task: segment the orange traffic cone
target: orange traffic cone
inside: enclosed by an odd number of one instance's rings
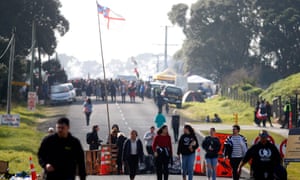
[[[197,174],[202,174],[201,167],[201,160],[200,149],[199,147],[196,151],[196,154],[194,166],[194,173]]]
[[[109,170],[111,169],[110,166],[110,156],[109,149],[104,147],[101,150],[101,160],[100,171],[100,175],[106,175],[110,174],[111,171]]]
[[[37,175],[32,159],[32,157],[30,157],[29,160],[30,160],[30,164],[31,176],[31,180],[37,180]]]

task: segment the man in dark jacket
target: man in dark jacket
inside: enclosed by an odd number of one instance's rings
[[[124,143],[127,139],[123,133],[119,132],[118,134],[117,145],[118,149],[117,162],[118,170],[118,174],[121,174],[122,173],[123,165],[122,161],[124,160],[122,160],[123,154],[123,147]]]
[[[252,146],[247,152],[245,156],[241,162],[239,166],[238,171],[240,173],[243,166],[252,158],[252,162],[251,167],[253,170],[253,175],[255,180],[273,180],[274,178],[274,171],[279,165],[280,167],[281,159],[280,154],[276,146],[270,142],[268,140],[268,133],[266,130],[262,130],[259,135],[260,137],[260,142]],[[285,178],[280,178],[283,179],[287,179]]]
[[[57,120],[56,128],[57,132],[54,134],[46,137],[42,142],[38,152],[39,163],[44,170],[46,176],[45,180],[75,180],[76,169],[78,168],[79,175],[81,180],[85,180],[86,178],[85,166],[84,157],[84,152],[81,145],[79,140],[71,135],[69,132],[70,127],[69,123],[69,119],[65,118],[61,118]]]

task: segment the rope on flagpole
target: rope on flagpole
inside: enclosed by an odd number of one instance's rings
[[[104,62],[103,48],[102,43],[101,27],[100,24],[100,18],[98,10],[98,5],[97,0],[96,0],[97,10],[98,22],[99,34],[99,38],[101,54],[102,64],[104,80],[105,95],[106,107],[107,114],[108,130],[109,144],[111,144],[110,131],[110,115],[109,111],[108,98],[107,93],[108,95],[107,87],[106,78],[106,74]]]

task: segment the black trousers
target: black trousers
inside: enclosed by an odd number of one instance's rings
[[[90,120],[90,118],[91,112],[85,112],[86,118],[86,122],[87,126],[89,126]]]
[[[169,158],[163,157],[158,156],[155,160],[156,172],[157,176],[157,180],[162,180],[163,174],[164,176],[164,180],[168,180],[169,172],[168,166],[169,162]]]
[[[129,173],[130,179],[134,179],[135,178],[138,166],[138,155],[130,155],[130,156],[127,162],[129,169]]]
[[[242,159],[243,158],[230,158],[230,164],[232,168],[232,172],[233,176],[232,175],[233,180],[239,180],[240,175],[238,174],[237,170],[240,163]]]
[[[154,153],[151,145],[148,146],[147,144],[146,148],[148,155],[154,155]]]

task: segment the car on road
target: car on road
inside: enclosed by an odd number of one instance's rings
[[[69,104],[73,102],[73,98],[69,88],[67,85],[59,84],[57,85],[55,85],[51,86],[50,91],[50,103],[52,104],[69,103]]]
[[[163,97],[165,102],[171,104],[175,104],[177,109],[182,107],[182,101],[183,93],[182,89],[173,85],[165,85],[163,89],[161,94]]]
[[[63,85],[68,86],[71,96],[73,100],[74,103],[76,100],[76,87],[75,89],[72,83],[63,83],[65,84],[60,84]]]

